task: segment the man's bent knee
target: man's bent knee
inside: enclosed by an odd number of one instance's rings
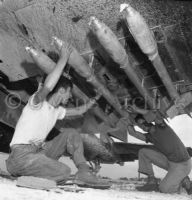
[[[63,180],[67,180],[71,173],[71,169],[67,166],[64,166],[62,170],[61,168],[61,172],[60,172]]]
[[[160,182],[159,187],[159,191],[163,193],[171,193],[169,194],[173,193],[176,193],[178,189],[167,185],[167,184],[162,183],[162,185]]]

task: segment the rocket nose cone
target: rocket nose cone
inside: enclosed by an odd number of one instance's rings
[[[89,25],[91,25],[96,19],[96,17],[95,16],[91,16],[90,18]]]
[[[33,55],[37,56],[38,54],[36,50],[34,48],[30,47],[26,46],[28,47],[25,47],[26,51]]]
[[[61,50],[63,43],[63,41],[55,36],[54,37],[53,35],[51,44],[55,44],[59,50],[60,48]]]
[[[129,4],[125,3],[124,3],[120,5],[120,12],[122,12],[130,6]]]
[[[100,29],[101,27],[101,23],[96,17],[92,16],[90,18],[89,25],[91,29],[96,30]]]
[[[135,10],[135,9],[128,4],[121,4],[120,7],[120,12],[126,11],[124,12],[127,14],[124,14],[128,17],[134,16]]]
[[[26,48],[25,46],[25,49],[28,53],[31,49],[31,47],[27,46]]]

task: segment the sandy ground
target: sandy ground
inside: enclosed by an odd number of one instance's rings
[[[181,194],[163,194],[156,192],[139,192],[135,190],[135,186],[143,184],[143,181],[136,181],[132,180],[124,181],[113,181],[113,184],[111,188],[107,190],[101,190],[85,188],[80,188],[76,186],[65,186],[65,190],[57,188],[58,189],[53,189],[49,191],[33,189],[18,187],[16,185],[16,181],[9,180],[4,178],[0,178],[0,200],[49,200],[59,200],[63,199],[72,200],[96,200],[100,199],[105,200],[122,200],[126,199],[135,200],[187,200],[192,199],[192,195],[188,196],[183,190]]]
[[[72,200],[99,200],[97,199],[104,200],[125,200],[123,199],[130,200],[168,200],[192,200],[192,195],[188,196],[184,190],[179,194],[163,194],[156,192],[142,192],[136,191],[135,186],[142,185],[144,184],[144,180],[138,181],[137,178],[131,178],[127,180],[109,180],[113,183],[111,188],[107,190],[90,189],[86,188],[80,188],[76,186],[66,186],[62,190],[61,188],[53,189],[49,191],[33,189],[28,188],[24,188],[16,186],[17,180],[11,180],[4,178],[0,177],[0,200],[59,200],[63,199]],[[7,157],[7,155],[2,153],[0,155],[0,169],[7,173],[5,164],[5,160]]]

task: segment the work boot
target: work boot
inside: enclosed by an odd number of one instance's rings
[[[159,191],[158,184],[158,182],[156,178],[154,177],[149,177],[147,183],[143,186],[139,186],[135,188],[139,191],[149,191],[147,192],[152,191]]]
[[[86,168],[82,169],[83,168],[79,169],[75,176],[75,178],[74,183],[78,185],[79,186],[84,187],[88,187],[98,189],[108,189],[111,185],[111,184],[104,180],[100,178],[93,174],[91,170]]]
[[[191,182],[189,177],[188,176],[184,178],[182,182],[182,187],[187,191],[188,195],[191,195],[192,193],[192,182]]]

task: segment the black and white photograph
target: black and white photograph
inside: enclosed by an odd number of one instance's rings
[[[192,200],[192,41],[192,1],[182,0],[0,0],[0,200],[59,200],[63,199],[72,200]]]

